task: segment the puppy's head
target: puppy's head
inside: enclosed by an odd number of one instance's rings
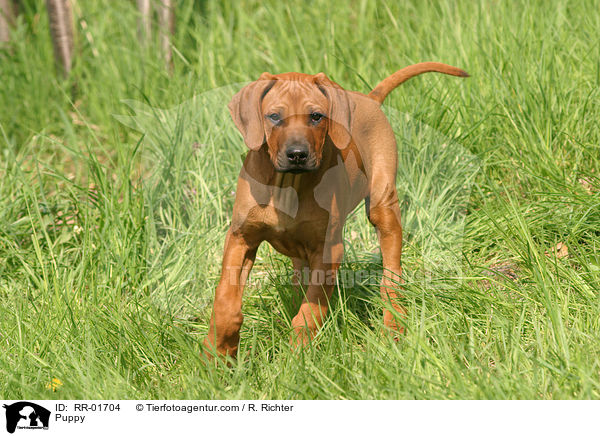
[[[337,148],[344,149],[351,140],[350,128],[354,103],[343,89],[329,79],[322,73],[311,75],[292,73],[277,75],[263,73],[258,80],[246,86],[235,95],[228,106],[235,124],[242,134],[247,145],[252,150],[258,150],[266,143],[270,159],[277,171],[298,173],[317,170],[321,163],[325,143],[328,135]]]

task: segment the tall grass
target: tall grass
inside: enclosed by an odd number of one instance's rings
[[[600,135],[597,125],[600,118],[600,19],[595,2],[472,2],[316,1],[294,5],[283,1],[178,2],[172,76],[166,70],[157,44],[138,45],[136,2],[79,1],[78,19],[85,19],[93,39],[79,38],[72,75],[64,82],[55,68],[43,0],[25,1],[9,45],[0,48],[0,394],[4,398],[168,398],[419,399],[598,398],[600,394]],[[401,198],[405,228],[404,260],[407,334],[397,343],[381,335],[381,304],[371,280],[338,284],[330,315],[314,347],[296,353],[289,348],[288,336],[293,309],[288,260],[263,244],[244,299],[244,321],[239,358],[233,366],[206,365],[200,357],[200,342],[205,334],[244,145],[228,116],[226,104],[237,88],[264,72],[324,72],[347,89],[365,91],[402,66],[430,59],[466,68],[472,77],[467,80],[429,75],[414,79],[388,97],[385,108],[395,128],[399,146],[398,188]],[[350,218],[346,230],[346,268],[361,268],[376,276],[381,263],[375,235],[360,207]],[[56,390],[48,389],[52,377],[63,382]]]

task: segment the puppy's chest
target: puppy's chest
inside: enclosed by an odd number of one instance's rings
[[[329,219],[329,214],[325,211],[317,207],[304,208],[301,203],[297,211],[283,211],[270,205],[265,207],[259,207],[260,211],[256,211],[261,215],[259,221],[263,233],[267,236],[274,239],[290,239],[294,240],[299,239],[303,240],[322,237],[326,231]]]
[[[306,253],[319,249],[325,239],[329,220],[329,214],[317,208],[305,209],[301,207],[295,214],[290,215],[272,206],[255,207],[252,213],[253,217],[250,221],[257,231],[261,234],[262,238],[271,244],[275,249],[283,254],[294,257],[305,257]]]

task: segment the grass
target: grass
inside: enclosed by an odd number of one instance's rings
[[[55,72],[44,1],[25,1],[11,41],[0,53],[0,398],[360,399],[598,399],[600,395],[600,53],[600,19],[595,2],[420,2],[316,1],[295,6],[278,1],[178,2],[173,73],[169,76],[153,43],[146,50],[137,43],[135,2],[78,1],[77,20],[85,19],[93,42],[80,35],[76,63],[69,79],[63,82]],[[245,317],[239,359],[232,367],[204,364],[199,355],[219,272],[223,240],[231,213],[236,179],[245,148],[225,108],[238,83],[254,80],[264,71],[324,72],[347,89],[366,91],[403,65],[433,59],[462,67],[473,76],[467,80],[429,75],[409,81],[388,98],[385,107],[397,134],[400,161],[398,179],[405,230],[404,260],[407,334],[397,344],[379,335],[382,307],[372,282],[340,283],[334,294],[332,311],[314,348],[292,352],[287,339],[293,310],[290,300],[289,261],[264,244],[243,301]],[[351,217],[346,228],[346,269],[367,268],[371,279],[381,263],[375,235],[360,207]],[[54,391],[47,386],[54,377],[63,383]]]

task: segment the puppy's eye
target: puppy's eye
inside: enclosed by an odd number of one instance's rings
[[[324,116],[324,115],[318,112],[314,112],[310,114],[310,118],[313,123],[318,123]]]
[[[281,118],[279,114],[275,113],[272,113],[267,115],[267,118],[274,123],[277,124],[281,122]]]

